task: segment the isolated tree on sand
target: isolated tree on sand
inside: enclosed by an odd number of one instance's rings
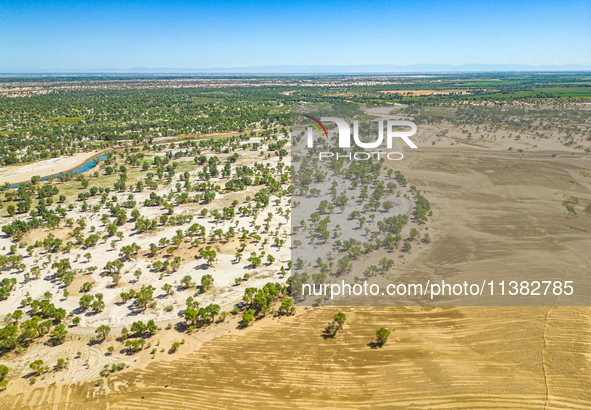
[[[411,246],[410,242],[405,242],[404,245],[404,250],[408,252],[412,249],[412,244]]]
[[[344,313],[340,312],[336,314],[335,314],[333,318],[334,319],[333,321],[328,323],[327,327],[325,329],[325,333],[331,336],[332,337],[334,337],[338,331],[338,330],[342,329],[342,327],[346,320],[346,316]]]
[[[387,341],[391,333],[391,332],[384,328],[381,328],[376,331],[376,344],[380,346],[383,346]]]
[[[109,326],[107,325],[100,325],[95,331],[95,332],[98,336],[100,341],[104,341],[111,330]]]
[[[340,312],[336,314],[335,313],[333,320],[342,328],[346,320],[346,316],[344,313]]]

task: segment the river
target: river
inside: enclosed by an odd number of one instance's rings
[[[50,178],[56,178],[65,173],[69,173],[71,172],[76,174],[80,174],[85,172],[93,168],[101,161],[107,158],[106,154],[101,156],[93,158],[87,161],[78,167],[72,170],[57,174],[41,178],[40,181],[46,181]],[[10,186],[10,189],[14,189],[18,188],[21,184],[14,184]]]

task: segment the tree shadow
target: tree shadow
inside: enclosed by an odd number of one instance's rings
[[[46,346],[53,347],[58,346],[64,343],[66,341],[64,340],[63,340],[60,342],[54,338],[52,337],[51,337],[44,343],[42,343]]]
[[[321,336],[324,340],[333,339],[336,337],[336,333],[331,333],[324,330]]]
[[[129,311],[128,316],[137,316],[143,312],[145,310],[141,309],[134,308],[130,306],[129,308],[130,312]]]
[[[243,330],[241,329],[245,329],[249,327],[249,324],[244,323],[243,321],[239,321],[237,325],[236,329]]]
[[[181,322],[177,322],[174,326],[173,324],[173,329],[180,333],[186,332],[189,326],[185,321],[179,321]]]
[[[88,346],[92,346],[103,343],[102,342],[102,341],[95,337],[92,337],[87,344]]]
[[[34,371],[27,373],[21,377],[23,378],[21,379],[28,379],[36,375],[37,373]]]
[[[76,308],[72,311],[75,315],[79,315],[78,316],[85,312],[85,310],[81,307],[80,306]]]
[[[374,341],[367,343],[367,346],[371,348],[371,349],[382,348],[384,345],[384,343],[372,342]]]

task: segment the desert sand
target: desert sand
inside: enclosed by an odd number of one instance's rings
[[[0,184],[8,183],[15,184],[29,181],[34,176],[44,177],[54,175],[74,169],[100,154],[100,151],[85,152],[69,156],[59,157],[24,165],[17,165],[0,168]]]

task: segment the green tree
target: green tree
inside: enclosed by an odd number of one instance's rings
[[[8,367],[4,365],[0,365],[0,389],[4,389],[7,387],[8,381],[9,380],[5,380],[5,378],[9,371],[9,369]]]
[[[249,309],[245,311],[242,318],[242,321],[245,326],[250,326],[254,320],[254,313],[255,313],[253,309]]]
[[[330,336],[332,337],[335,336],[339,328],[337,323],[334,321],[328,323],[325,329],[325,333]]]
[[[0,380],[2,380],[6,377],[9,372],[9,368],[8,367],[4,365],[0,365]]]
[[[92,295],[82,295],[79,301],[79,305],[83,310],[87,310],[90,306],[94,298],[94,296]]]
[[[66,359],[62,358],[58,358],[57,361],[56,365],[54,366],[54,370],[57,371],[63,370],[64,369],[68,366],[68,362]]]
[[[376,331],[376,342],[379,346],[383,346],[387,341],[391,333],[391,332],[384,328],[381,328]]]
[[[290,312],[292,306],[292,302],[291,298],[287,298],[282,301],[282,302],[279,309],[280,312],[284,312],[286,315],[289,311]]]
[[[162,288],[162,290],[164,290],[166,292],[167,296],[171,295],[171,292],[175,292],[171,289],[173,289],[172,285],[168,284],[164,284]]]
[[[39,359],[36,360],[29,364],[29,367],[34,370],[37,375],[41,375],[43,372],[45,368],[44,369],[44,364],[43,360]]]
[[[52,341],[54,345],[58,345],[63,343],[65,340],[65,338],[68,333],[64,324],[58,324],[51,333],[52,337]]]
[[[205,292],[211,288],[213,286],[214,280],[213,276],[209,274],[207,274],[202,276],[201,281],[202,291]]]
[[[146,329],[146,325],[141,321],[138,321],[133,323],[130,329],[133,332],[138,336],[140,336],[144,333]]]
[[[100,341],[103,342],[111,331],[111,328],[107,325],[100,325],[95,331],[95,332],[98,336]]]
[[[192,277],[189,275],[185,275],[180,281],[180,282],[185,288],[189,288],[195,285],[193,283],[192,281]],[[172,286],[169,288],[172,289]],[[165,289],[164,289],[165,291],[167,290]],[[168,291],[167,292],[168,294]]]
[[[333,320],[341,327],[343,326],[346,320],[346,316],[344,313],[340,312],[336,314],[335,313]]]
[[[137,303],[145,309],[147,308],[149,304],[153,301],[154,297],[153,296],[153,291],[156,289],[150,285],[146,286],[144,286],[140,291],[136,293],[136,299]]]
[[[154,320],[149,320],[146,325],[146,329],[149,335],[153,335],[156,334],[159,329],[157,325],[155,324]]]
[[[96,313],[100,312],[105,309],[105,304],[103,300],[102,301],[103,295],[99,293],[95,295],[95,299],[96,299],[91,305],[91,307],[92,311]]]
[[[88,292],[92,289],[93,285],[93,283],[89,282],[85,282],[82,286],[80,290],[80,292]]]

